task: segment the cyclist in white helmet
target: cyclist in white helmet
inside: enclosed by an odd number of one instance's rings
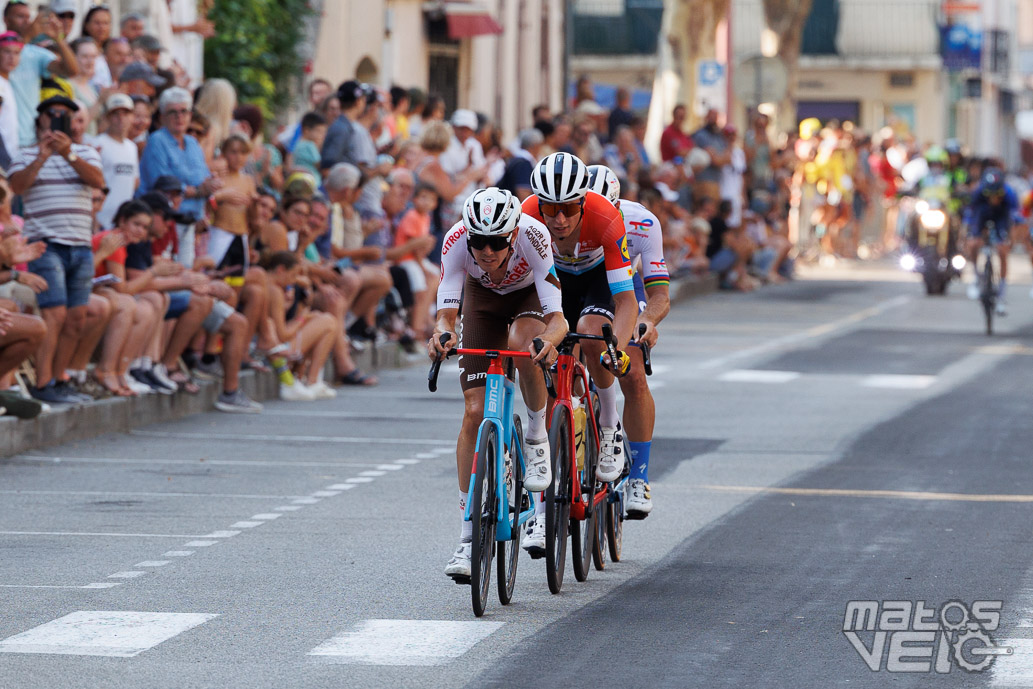
[[[563,315],[559,280],[555,273],[548,232],[542,224],[521,211],[519,201],[507,191],[494,187],[475,191],[464,203],[462,220],[447,232],[441,254],[442,275],[437,295],[438,309],[434,333],[427,346],[432,357],[453,347],[520,350],[531,352],[535,359],[514,359],[528,416],[525,438],[527,468],[524,486],[532,492],[544,491],[552,480],[551,461],[545,418],[547,394],[543,377],[536,364],[541,360],[551,364],[557,357],[556,347],[568,331]],[[477,431],[483,417],[484,391],[488,361],[483,357],[460,357],[460,379],[465,401],[465,411],[457,445],[457,466],[460,494],[461,540],[444,573],[461,581],[470,577],[472,522],[463,520],[473,461]],[[532,342],[541,337],[546,347],[536,354]],[[456,319],[462,310],[462,324],[457,338]],[[443,346],[440,337],[447,334],[448,338]]]
[[[639,310],[638,321],[634,330],[634,339],[653,347],[658,339],[657,326],[670,311],[669,284],[670,280],[663,254],[661,227],[656,216],[639,203],[620,199],[620,182],[612,170],[602,165],[589,166],[589,187],[606,198],[622,213],[628,242],[628,251],[636,270],[634,281]],[[652,436],[655,422],[655,405],[647,383],[643,362],[636,358],[627,375],[619,380],[625,399],[623,419],[632,461],[628,498],[626,506],[629,518],[644,518],[653,510],[648,477],[648,468]],[[643,324],[646,331],[640,337],[639,332]]]

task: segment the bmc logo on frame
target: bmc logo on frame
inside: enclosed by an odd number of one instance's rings
[[[997,655],[1012,655],[1012,647],[997,646],[989,634],[998,629],[1003,601],[975,601],[969,606],[959,600],[952,600],[937,607],[928,607],[924,601],[851,601],[847,603],[842,632],[872,672],[884,670],[893,673],[927,673],[948,674],[954,665],[967,672],[982,672],[991,666]]]

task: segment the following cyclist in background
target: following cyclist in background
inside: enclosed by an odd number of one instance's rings
[[[669,286],[670,280],[663,254],[662,234],[658,218],[638,202],[620,199],[620,183],[615,173],[606,166],[594,165],[589,167],[591,190],[603,196],[622,213],[627,238],[629,255],[636,271],[633,279],[639,311],[633,340],[654,347],[658,339],[657,326],[670,312]],[[648,479],[648,468],[655,417],[655,404],[646,380],[644,361],[636,358],[627,375],[619,380],[625,398],[623,428],[628,437],[632,463],[628,485],[629,491],[626,507],[629,519],[643,519],[653,510]],[[638,335],[643,324],[646,332]]]
[[[626,348],[631,338],[638,314],[623,216],[605,198],[589,190],[589,172],[585,163],[572,154],[560,152],[549,155],[535,165],[530,180],[532,195],[523,201],[523,212],[544,223],[551,235],[554,259],[562,288],[563,311],[568,324],[579,333],[601,335],[603,325],[612,323],[618,350]],[[599,398],[600,444],[596,480],[609,483],[619,478],[624,468],[623,441],[617,408],[617,387],[604,344],[598,341],[585,341],[582,346]],[[523,545],[534,558],[544,555],[545,531],[544,504],[539,504]],[[630,356],[619,350],[619,361],[611,363],[623,376],[630,366]]]
[[[557,357],[556,349],[568,330],[562,314],[562,300],[546,227],[521,211],[519,200],[509,192],[494,187],[475,191],[463,205],[463,218],[446,233],[441,256],[441,278],[437,296],[437,319],[428,349],[432,358],[454,347],[529,351],[535,358],[514,359],[528,416],[525,444],[527,463],[524,487],[532,492],[545,491],[552,479],[551,461],[545,417],[548,396],[541,371],[535,370],[538,362],[552,363]],[[464,519],[478,429],[482,420],[488,358],[460,356],[459,364],[465,407],[456,453],[460,495],[461,540],[445,570],[445,574],[461,581],[469,578],[472,541],[472,522]],[[541,338],[545,344],[541,352],[534,352],[533,339]],[[458,339],[456,323],[461,308],[462,318]],[[443,345],[441,335],[449,336]]]
[[[1007,312],[1005,301],[1008,258],[1011,248],[1010,229],[1019,209],[1017,197],[1013,190],[1005,184],[1003,174],[998,168],[988,168],[983,174],[970,203],[965,212],[965,223],[968,228],[967,256],[974,268],[974,278],[967,291],[970,299],[977,299],[979,295],[979,269],[977,258],[983,247],[982,231],[988,226],[992,227],[989,235],[991,243],[997,247],[1000,263],[1000,278],[996,306],[997,315],[1005,316]]]

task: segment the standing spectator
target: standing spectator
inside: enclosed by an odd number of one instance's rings
[[[618,87],[616,95],[616,102],[615,106],[611,111],[608,118],[608,132],[612,141],[619,127],[623,125],[631,126],[634,115],[631,108],[631,92],[625,87]]]
[[[308,104],[307,111],[317,111],[332,94],[332,86],[328,80],[321,78],[317,78],[310,83],[308,89]],[[301,137],[301,127],[300,123],[284,128],[283,132],[276,138],[276,143],[282,147],[288,154],[293,152]],[[328,122],[332,122],[338,114],[335,114]]]
[[[126,54],[129,55],[129,45],[127,40],[123,38],[112,38],[110,9],[105,5],[94,5],[87,12],[83,20],[81,36],[92,38],[97,45],[106,51],[108,40],[115,40],[124,45]],[[109,65],[106,55],[97,60],[95,81],[97,89],[101,90],[109,87],[116,83],[117,77],[115,69]]]
[[[192,215],[195,221],[203,217],[205,200],[221,186],[217,180],[213,180],[205,160],[203,151],[195,138],[187,134],[191,115],[192,98],[189,92],[179,86],[164,91],[159,101],[162,128],[150,135],[140,163],[141,193],[150,191],[157,179],[165,174],[175,176],[185,185],[184,196],[180,213]],[[179,240],[179,262],[188,267],[194,266],[194,224],[177,224],[177,233]]]
[[[78,3],[77,0],[50,0],[49,5],[50,11],[57,16],[61,23],[62,33],[66,38],[70,36],[74,26]]]
[[[541,131],[536,128],[522,130],[518,137],[517,147],[512,156],[506,164],[504,173],[496,186],[509,191],[521,201],[531,195],[530,178],[534,165],[540,158],[545,139]]]
[[[257,106],[246,104],[236,108],[233,113],[233,117],[245,136],[249,139],[251,152],[245,168],[246,172],[254,177],[257,184],[279,189],[283,187],[284,179],[282,155],[277,147],[264,141],[264,117],[261,110]]]
[[[236,91],[232,84],[224,78],[207,79],[200,89],[194,109],[208,118],[210,127],[210,136],[204,152],[207,164],[211,166],[217,154],[217,149],[229,134],[234,112],[238,104]]]
[[[477,116],[472,110],[458,109],[453,114],[451,120],[453,135],[449,147],[440,158],[442,165],[449,174],[457,175],[472,167],[482,166],[485,162],[483,147],[473,134],[478,128]]]
[[[448,212],[439,208],[440,225],[433,232],[439,237],[461,217],[461,204],[464,199],[461,195],[464,189],[483,174],[483,169],[471,167],[459,175],[449,174],[440,161],[441,154],[447,150],[451,140],[451,126],[444,122],[429,122],[424,128],[420,141],[422,156],[414,165],[413,172],[416,181],[428,184],[437,191],[443,206],[448,206]]]
[[[692,138],[683,131],[686,117],[686,107],[682,104],[677,104],[674,109],[672,115],[673,119],[671,124],[665,128],[661,136],[660,147],[662,162],[671,162],[678,158],[684,158],[693,147]]]
[[[391,114],[387,122],[392,137],[397,143],[409,139],[409,121],[408,116],[410,105],[409,91],[396,85],[390,88]]]
[[[23,196],[25,211],[25,237],[31,241],[44,240],[47,244],[46,253],[29,264],[29,269],[47,280],[48,288],[37,298],[48,332],[36,355],[37,386],[31,390],[32,395],[45,402],[72,403],[81,400],[64,383],[56,384],[53,378],[67,367],[84,326],[94,270],[91,250],[92,202],[91,188],[104,188],[104,180],[99,154],[89,146],[73,144],[66,131],[72,114],[80,107],[68,98],[58,96],[39,103],[36,132],[40,144],[23,148],[12,165],[10,180],[12,191]]]
[[[291,167],[308,172],[316,179],[318,185],[322,187],[322,176],[320,166],[320,149],[327,133],[327,123],[319,113],[311,112],[303,116],[301,122],[301,137],[291,156]]]
[[[321,166],[325,175],[335,164],[346,162],[356,166],[365,174],[369,174],[375,161],[360,151],[360,139],[358,119],[366,109],[365,93],[361,84],[353,79],[340,84],[337,94],[342,110],[340,116],[330,124],[321,151]]]
[[[99,47],[90,37],[82,37],[74,40],[71,44],[79,66],[79,73],[69,81],[73,89],[75,99],[86,105],[89,110],[89,134],[96,134],[96,119],[99,115],[103,104],[100,100],[98,90],[93,86],[92,82],[95,76],[96,62],[99,56]]]
[[[130,43],[145,34],[146,29],[143,16],[135,11],[122,16],[120,23],[120,35]]]
[[[691,136],[695,146],[707,152],[710,158],[709,164],[696,174],[696,183],[693,194],[698,198],[708,197],[716,200],[720,198],[720,191],[721,171],[722,167],[730,162],[730,156],[728,152],[728,143],[718,124],[718,111],[710,108],[706,113],[704,125]]]
[[[119,90],[131,96],[138,95],[144,95],[150,98],[154,97],[158,89],[164,86],[165,80],[155,72],[151,66],[141,60],[130,63],[123,68],[118,76]]]
[[[749,185],[750,199],[757,191],[772,192],[774,183],[773,172],[772,150],[767,131],[769,124],[769,117],[759,112],[753,119],[751,128],[744,135],[744,148],[747,160],[749,175]]]
[[[19,126],[18,109],[13,89],[9,79],[13,70],[18,66],[23,45],[21,37],[13,31],[7,31],[0,35],[0,100],[0,135],[2,139],[5,151],[8,157],[15,155],[19,148]]]
[[[744,201],[743,195],[744,189],[744,175],[746,171],[746,159],[744,151],[737,144],[737,131],[734,125],[729,124],[724,127],[722,131],[726,140],[729,154],[729,161],[721,167],[720,198],[729,202],[731,206],[731,211],[727,220],[728,227],[739,228],[742,224],[742,213]]]
[[[127,135],[133,114],[133,103],[131,97],[121,93],[115,93],[108,97],[105,106],[106,131],[94,139],[94,146],[99,151],[106,184],[108,188],[107,197],[97,219],[102,229],[112,229],[115,214],[121,205],[133,198],[139,183],[139,153],[136,145]]]
[[[43,33],[52,39],[59,55],[29,42],[33,37],[34,25],[28,5],[23,2],[12,1],[7,3],[4,12],[4,21],[7,28],[19,34],[24,45],[18,66],[10,72],[9,79],[14,92],[18,111],[19,147],[32,145],[36,139],[35,117],[40,100],[41,81],[52,74],[63,77],[74,77],[78,71],[76,59],[64,38],[60,21],[56,15],[50,13],[42,23]]]
[[[153,116],[153,112],[151,104],[151,99],[146,96],[141,95],[131,96],[133,104],[133,112],[127,136],[136,144],[141,155],[146,145]]]
[[[101,45],[103,49],[103,54],[96,62],[93,85],[100,91],[117,84],[122,72],[133,60],[132,53],[129,42],[123,37],[113,37]]]

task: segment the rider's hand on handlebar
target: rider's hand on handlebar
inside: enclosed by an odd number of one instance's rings
[[[543,347],[539,353],[534,343],[529,345],[528,350],[532,356],[532,360],[536,363],[543,363],[549,367],[558,359],[558,352],[552,343],[542,340]]]
[[[445,354],[457,345],[457,338],[455,333],[435,330],[428,343],[428,355],[433,359]],[[442,345],[442,336],[447,335],[448,337]]]
[[[634,330],[635,334],[633,340],[636,342],[643,342],[651,348],[655,347],[658,340],[658,332],[654,324],[648,321],[641,320]],[[639,336],[640,329],[643,325],[646,327],[645,333]]]
[[[608,352],[603,352],[600,356],[600,362],[604,365],[608,367],[619,377],[626,375],[630,368],[631,360],[628,354],[621,350],[617,350],[617,362],[616,366],[612,365]]]

